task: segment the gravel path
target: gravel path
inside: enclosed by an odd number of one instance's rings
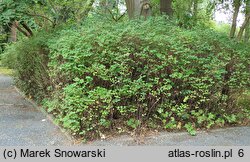
[[[33,107],[31,103],[24,99],[15,89],[12,85],[12,78],[6,76],[0,75],[0,146],[65,146],[70,145],[70,140],[62,133],[58,127],[54,125],[51,121],[47,119],[45,115],[40,111]]]
[[[0,75],[0,146],[67,146],[72,144],[68,138],[61,132],[59,128],[52,123],[42,112],[33,107],[31,103],[26,100],[16,91],[12,85],[12,78],[6,76]],[[250,146],[250,126],[243,127],[238,127],[222,129],[212,130],[208,132],[204,131],[198,132],[197,136],[189,136],[187,132],[177,133],[162,132],[152,136],[146,137],[140,141],[140,145],[153,146]],[[104,140],[98,140],[87,144],[87,145],[102,146],[133,146],[138,144],[131,136],[121,136],[120,137]]]

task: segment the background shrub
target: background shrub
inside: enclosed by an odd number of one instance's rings
[[[2,62],[4,66],[11,68],[16,70],[15,74],[16,76],[16,83],[19,88],[24,92],[25,92],[27,96],[32,97],[40,102],[47,94],[47,89],[50,84],[50,79],[47,66],[49,60],[48,56],[49,52],[46,43],[48,36],[48,34],[42,33],[36,37],[33,37],[29,39],[24,39],[7,47],[2,57]]]

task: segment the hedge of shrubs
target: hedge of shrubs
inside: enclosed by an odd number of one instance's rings
[[[200,28],[189,30],[180,28],[160,17],[146,21],[137,21],[114,23],[88,20],[80,28],[72,27],[38,34],[34,37],[20,42],[9,47],[4,56],[6,62],[14,62],[17,75],[17,84],[28,95],[41,102],[48,112],[53,114],[59,123],[74,134],[87,138],[93,138],[112,130],[140,130],[140,128],[166,129],[168,130],[186,128],[193,136],[197,128],[207,128],[229,124],[242,123],[244,119],[249,119],[249,107],[243,107],[238,104],[239,97],[249,88],[250,82],[250,51],[247,46],[229,39],[224,35],[209,29]],[[15,53],[15,59],[8,59]]]

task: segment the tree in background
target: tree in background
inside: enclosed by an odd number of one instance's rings
[[[17,41],[17,29],[21,33],[27,37],[33,36],[33,29],[42,28],[46,29],[52,27],[69,22],[75,22],[80,23],[88,14],[92,8],[93,4],[94,4],[95,0],[88,0],[84,1],[80,0],[22,0],[2,0],[0,3],[0,13],[1,11],[0,20],[0,25],[5,29],[4,31],[10,35],[8,41]]]
[[[160,12],[165,14],[171,17],[173,15],[172,0],[160,0]]]
[[[4,27],[6,32],[7,32],[11,33],[9,37],[9,40],[12,41],[16,41],[16,30],[18,30],[26,36],[30,38],[33,34],[32,30],[28,23],[32,21],[29,17],[25,14],[24,13],[33,2],[34,1],[30,1],[22,0],[24,1],[8,0],[3,0],[0,4],[0,9],[1,13],[0,18],[0,25]]]
[[[52,24],[54,26],[64,23],[70,22],[74,23],[75,22],[80,23],[89,13],[95,1],[96,0],[84,0],[86,1],[80,0],[39,0],[43,2],[33,4],[26,14],[35,17],[49,20]]]
[[[172,2],[174,3],[173,4],[174,14],[176,17],[178,21],[179,26],[187,28],[191,28],[195,24],[197,20],[198,10],[198,3],[200,3],[200,1],[194,0],[176,0]]]
[[[139,16],[140,11],[139,8],[140,4],[140,0],[125,0],[128,14],[130,20],[131,19],[132,19],[138,16]]]
[[[241,0],[233,0],[233,6],[234,10],[233,13],[232,24],[230,32],[230,38],[234,38],[235,36],[236,29],[237,25],[237,20],[239,13],[241,4]]]
[[[139,18],[140,16],[144,16],[146,18],[150,16],[151,16],[151,5],[149,0],[125,0],[128,14],[129,18],[130,19]]]
[[[247,42],[249,41],[250,33],[250,24],[249,21],[246,27],[245,32],[244,41]],[[250,12],[250,0],[246,0],[246,5],[245,14],[246,18],[248,14],[249,16]]]
[[[192,13],[194,21],[197,22],[198,8],[198,6],[199,2],[203,2],[200,0],[193,0],[192,3],[193,8]]]
[[[240,30],[237,37],[239,41],[242,39],[243,33],[245,30],[245,41],[248,41],[249,37],[249,27],[250,15],[250,11],[249,13],[250,9],[250,0],[246,0],[245,16],[245,19],[241,27],[240,26]]]
[[[126,14],[126,9],[124,12],[125,2],[124,0],[99,0],[98,3],[97,7],[95,8],[95,12],[108,19],[108,20],[112,20],[116,22],[122,19]]]
[[[3,31],[9,34],[8,41],[17,41],[17,31],[30,38],[34,34],[33,30],[42,29],[46,30],[62,24],[80,24],[89,14],[92,9],[97,12],[101,11],[102,15],[117,22],[127,13],[129,19],[134,19],[142,17],[147,18],[152,15],[166,14],[176,20],[176,21],[180,27],[191,28],[196,25],[205,22],[209,22],[212,18],[212,14],[216,7],[221,4],[233,6],[233,15],[231,29],[229,34],[231,38],[234,38],[236,34],[237,24],[237,20],[241,7],[247,6],[245,9],[245,20],[239,31],[237,34],[237,39],[242,40],[243,36],[245,41],[249,41],[249,18],[250,20],[249,11],[249,0],[2,0],[0,3],[0,25]],[[125,5],[127,10],[124,12]],[[120,9],[122,5],[123,10]],[[100,10],[97,10],[98,6]]]

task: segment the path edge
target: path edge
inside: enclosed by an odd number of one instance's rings
[[[55,123],[55,117],[47,112],[42,106],[38,106],[36,102],[26,97],[26,96],[18,87],[14,86],[13,86],[14,88],[18,93],[19,94],[34,107],[34,108],[43,113],[43,114],[49,121],[50,122],[59,129],[62,134],[69,140],[71,145],[75,145],[75,139],[71,136],[72,135],[68,132],[63,128],[59,125]]]

